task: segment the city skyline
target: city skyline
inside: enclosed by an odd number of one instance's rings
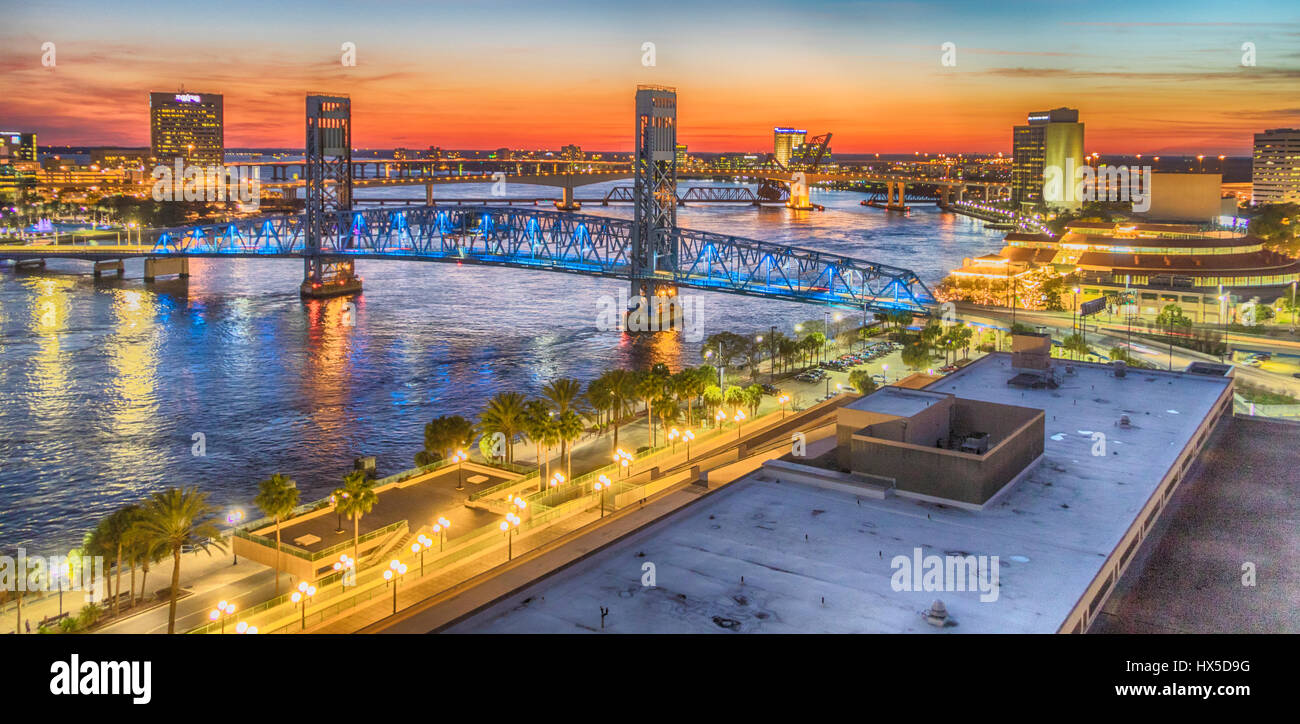
[[[61,3],[15,8],[0,53],[0,125],[38,132],[42,145],[147,146],[149,141],[148,92],[179,90],[225,95],[227,147],[294,147],[302,142],[301,109],[307,92],[349,93],[357,119],[356,147],[556,148],[567,143],[607,151],[630,151],[631,85],[644,82],[675,86],[681,99],[679,138],[693,153],[769,149],[774,125],[835,133],[836,153],[990,153],[1011,151],[1011,130],[1031,110],[1069,105],[1089,120],[1088,152],[1248,155],[1257,131],[1300,125],[1292,89],[1300,74],[1300,16],[1268,23],[1241,22],[1242,18],[1276,16],[1276,8],[1264,2],[1226,8],[1206,3],[1134,10],[1110,2],[1090,6],[1087,20],[1065,9],[1025,5],[984,11],[957,3],[902,3],[879,8],[841,2],[811,3],[798,27],[782,21],[786,8],[765,2],[742,14],[731,7],[668,4],[659,19],[634,23],[629,11],[578,2],[555,8],[386,4],[344,23],[307,17],[295,4],[274,9],[240,2],[222,9],[189,9],[175,18],[141,27],[128,7],[111,10]],[[194,47],[187,28],[222,27],[208,47]],[[356,67],[342,65],[343,43],[356,44]],[[1243,66],[1243,42],[1255,43],[1256,66]],[[941,65],[943,43],[954,43],[956,66]],[[42,67],[42,46],[54,42],[55,67]],[[643,65],[645,42],[655,43],[653,67]],[[65,26],[66,13],[76,11],[80,31]],[[1151,22],[1176,10],[1181,22]],[[431,37],[415,28],[445,28]]]

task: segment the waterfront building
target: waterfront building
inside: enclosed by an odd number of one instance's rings
[[[784,167],[788,167],[793,156],[794,149],[806,141],[807,130],[782,127],[775,127],[774,132],[774,157],[778,164]]]
[[[1254,136],[1252,179],[1252,204],[1262,204],[1300,202],[1300,129],[1282,128],[1268,130]]]
[[[151,153],[159,163],[168,163],[178,157],[189,163],[206,166],[222,165],[224,161],[224,131],[223,96],[219,94],[182,92],[175,93],[150,92]]]
[[[1013,151],[1012,200],[1029,209],[1045,205],[1050,208],[1065,210],[1078,209],[1082,200],[1075,198],[1075,176],[1084,164],[1084,125],[1078,122],[1078,111],[1067,107],[1027,114],[1027,124],[1013,127]],[[1057,173],[1058,183],[1049,185],[1049,169]]]

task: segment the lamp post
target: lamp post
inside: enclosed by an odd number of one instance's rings
[[[725,422],[726,418],[726,414],[723,410],[719,409],[715,415],[715,421],[719,429],[722,427]]]
[[[695,439],[695,434],[690,430],[686,430],[682,435],[686,445],[686,457],[689,462],[690,456],[690,442]]]
[[[220,620],[221,624],[221,633],[224,634],[225,630],[225,623],[227,618],[235,613],[236,607],[233,603],[228,602],[222,599],[213,610],[209,614],[210,620],[215,621]]]
[[[615,453],[613,457],[614,463],[621,466],[622,471],[625,475],[630,474],[630,466],[634,458],[634,456],[621,448],[619,448]]]
[[[778,401],[781,407],[782,419],[786,418],[785,417],[785,406],[789,401],[789,395],[783,394],[778,397]]]
[[[446,517],[439,516],[432,528],[433,533],[440,535],[440,553],[444,549],[446,533],[447,529],[450,527],[451,523]]]
[[[675,454],[675,448],[676,440],[681,436],[680,431],[676,428],[672,428],[667,436],[671,444],[672,450]]]
[[[244,512],[241,510],[233,510],[227,515],[226,520],[229,525],[233,528],[239,524],[244,518]],[[238,561],[237,554],[233,553],[234,549],[233,542],[231,548],[232,549],[233,561],[232,565],[237,565]]]
[[[467,455],[463,449],[455,451],[457,452],[450,458],[457,463],[457,485],[456,490],[463,490],[463,476],[462,472],[463,468],[463,462],[467,459]]]
[[[1072,288],[1072,333],[1078,334],[1078,318],[1077,316],[1078,310],[1077,298],[1080,291],[1079,287],[1076,286]]]
[[[395,615],[397,611],[397,596],[398,582],[400,578],[407,570],[407,566],[394,558],[389,565],[389,569],[384,571],[383,578],[392,585],[393,596],[392,611]]]
[[[605,515],[605,493],[612,484],[606,475],[601,474],[594,485],[594,489],[600,497],[601,515],[602,519]]]
[[[744,411],[737,408],[733,419],[737,424],[737,440],[740,440],[741,436],[742,423],[746,418]]]
[[[418,537],[417,542],[411,544],[411,553],[420,555],[420,576],[423,577],[424,573],[424,550],[433,542],[422,534]]]
[[[507,513],[506,517],[498,526],[506,535],[508,546],[508,561],[512,559],[512,536],[517,534],[520,521],[519,517],[513,513]]]
[[[340,554],[340,561],[333,563],[333,569],[341,574],[340,577],[341,589],[347,587],[349,575],[345,572],[350,569],[355,569],[355,560],[344,554]]]
[[[257,634],[258,630],[256,626],[251,626],[246,622],[239,622],[236,627],[236,634]]]
[[[308,602],[316,593],[316,587],[310,585],[305,581],[299,583],[298,590],[292,594],[291,599],[294,603],[301,603],[301,623],[300,630],[305,630],[305,609]]]
[[[548,487],[557,488],[567,480],[562,473],[556,472],[548,482]]]

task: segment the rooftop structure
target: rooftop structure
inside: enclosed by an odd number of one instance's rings
[[[798,476],[789,462],[770,465],[557,574],[521,590],[449,629],[456,632],[599,632],[601,607],[608,609],[604,630],[617,633],[804,632],[848,633],[1077,632],[1087,630],[1176,487],[1184,480],[1217,421],[1231,410],[1232,377],[1140,370],[1119,377],[1106,365],[1076,363],[1062,373],[1059,389],[1010,387],[1006,382],[1016,374],[1010,354],[995,353],[967,366],[911,398],[904,389],[878,399],[879,407],[899,413],[922,411],[944,396],[1040,411],[1045,429],[1042,460],[984,510],[893,494],[825,470]],[[925,558],[985,561],[998,570],[994,593],[969,587],[944,591],[901,572]],[[936,598],[949,614],[941,627],[932,624]],[[655,585],[644,585],[645,563],[653,563]]]

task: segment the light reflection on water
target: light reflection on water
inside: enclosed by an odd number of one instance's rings
[[[564,376],[588,380],[612,365],[698,364],[699,342],[672,335],[638,338],[597,330],[598,298],[626,289],[621,282],[571,275],[431,263],[359,261],[366,292],[353,301],[355,326],[343,324],[346,300],[301,301],[301,261],[192,259],[190,279],[142,284],[142,261],[127,261],[127,279],[92,279],[86,262],[52,261],[41,274],[0,273],[0,545],[47,553],[73,545],[103,513],[168,485],[200,485],[222,506],[240,506],[250,514],[257,481],[277,471],[296,478],[307,501],[328,494],[359,455],[376,455],[383,475],[408,467],[421,444],[423,424],[438,414],[477,415],[484,399],[505,388],[535,395],[546,382]],[[811,247],[912,268],[930,285],[964,258],[996,250],[1001,234],[983,231],[978,222],[919,206],[909,218],[859,206],[860,193],[813,191],[825,213],[742,207],[679,208],[680,226]],[[704,293],[704,336],[716,331],[754,332],[821,316],[813,306]],[[491,184],[435,187],[436,196],[488,197]],[[631,207],[586,206],[585,212],[631,217]],[[555,191],[512,184],[508,196],[533,197]],[[414,197],[423,189],[364,191],[369,196]],[[601,197],[614,183],[579,189],[579,198]],[[194,455],[195,433],[203,433],[205,455]]]

